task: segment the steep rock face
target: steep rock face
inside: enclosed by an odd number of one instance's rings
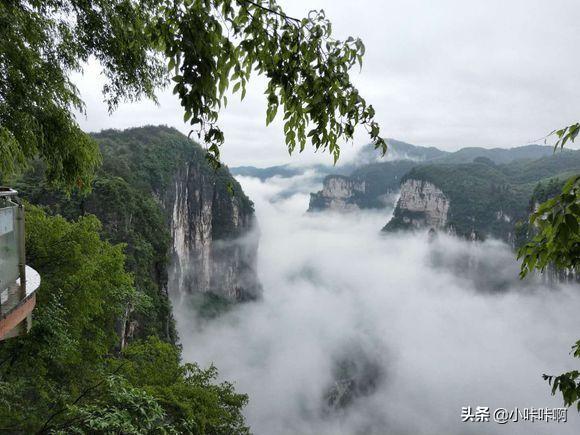
[[[308,211],[317,211],[327,209],[339,211],[351,211],[359,209],[358,200],[365,194],[365,182],[340,175],[330,175],[325,178],[323,182],[323,189],[316,193],[312,193],[310,199],[310,203]]]
[[[172,292],[199,293],[212,293],[232,301],[239,301],[256,298],[261,291],[256,274],[257,242],[253,210],[247,198],[231,194],[222,180],[216,180],[215,174],[205,169],[206,162],[193,160],[176,172],[172,186],[167,192],[164,199],[165,206],[170,215],[172,242],[171,262],[169,271],[170,281],[169,285]]]
[[[409,160],[399,160],[367,164],[355,169],[349,176],[337,175],[331,175],[326,177],[323,184],[323,190],[311,195],[309,211],[318,211],[329,209],[340,211],[347,211],[361,209],[383,208],[389,205],[394,206],[402,177],[417,163]]]
[[[429,182],[422,180],[408,179],[401,186],[401,193],[392,219],[385,228],[386,230],[403,229],[412,229],[425,228],[442,229],[446,227],[448,220],[448,216],[450,201],[440,188]]]

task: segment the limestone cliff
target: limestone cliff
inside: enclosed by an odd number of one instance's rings
[[[365,192],[365,185],[364,181],[360,181],[352,178],[340,175],[328,175],[323,182],[323,189],[316,193],[311,193],[310,203],[308,211],[315,211],[328,209],[339,211],[349,211],[358,210],[359,206],[358,202]]]
[[[382,208],[388,205],[394,205],[396,194],[399,190],[399,185],[402,178],[417,163],[407,160],[367,164],[356,169],[349,176],[337,175],[328,175],[323,182],[323,189],[316,193],[311,194],[309,211],[321,211],[327,209],[338,211],[348,211],[366,208]]]
[[[165,208],[170,212],[170,223],[172,239],[171,259],[169,271],[169,286],[171,292],[204,293],[212,293],[232,301],[240,301],[255,298],[261,292],[256,275],[257,238],[255,229],[253,207],[241,190],[234,196],[227,188],[227,179],[218,179],[213,172],[207,170],[205,161],[192,160],[179,169],[176,173],[171,187],[164,197]]]
[[[166,243],[154,248],[166,260],[156,266],[166,278],[158,281],[162,292],[175,294],[186,293],[214,294],[231,302],[255,298],[261,289],[256,276],[257,238],[254,229],[254,212],[252,203],[225,166],[215,171],[209,164],[202,148],[175,129],[164,127],[143,127],[120,132],[114,131],[101,132],[97,137],[105,158],[105,169],[108,174],[123,178],[142,192],[144,197],[152,198],[165,223],[156,222],[156,227],[143,236],[150,237],[149,232],[166,233]]]
[[[452,203],[450,196],[432,182],[421,179],[408,178],[402,184],[399,198],[392,218],[383,229],[383,231],[412,230],[424,229],[431,231],[444,231],[451,235],[458,236],[474,241],[483,239],[486,235],[485,229],[491,226],[502,227],[503,232],[498,233],[503,240],[509,243],[513,243],[513,232],[514,220],[508,213],[501,208],[494,210],[490,209],[485,221],[481,222],[470,207],[470,215],[462,216],[456,211],[463,209],[466,205]],[[507,225],[508,229],[504,229]]]
[[[439,230],[446,227],[448,220],[448,215],[450,203],[443,191],[433,184],[425,180],[408,179],[401,186],[400,196],[395,210],[393,218],[384,229],[390,230],[397,229],[414,229],[425,228]]]

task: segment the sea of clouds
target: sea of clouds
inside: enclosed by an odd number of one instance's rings
[[[222,379],[234,382],[237,391],[249,394],[250,401],[244,412],[254,434],[577,434],[580,421],[574,409],[568,411],[568,423],[480,423],[460,421],[463,406],[499,408],[561,407],[561,398],[551,396],[542,373],[559,373],[578,367],[569,354],[571,345],[580,337],[580,292],[569,285],[554,289],[535,279],[523,286],[517,278],[518,266],[509,247],[497,241],[475,244],[442,235],[430,242],[426,234],[379,234],[393,210],[341,214],[304,212],[308,206],[308,192],[319,190],[308,173],[297,178],[260,180],[252,178],[239,178],[244,190],[254,202],[260,231],[259,274],[264,290],[261,301],[243,304],[212,321],[199,323],[186,302],[175,300],[175,315],[186,361],[217,365]],[[328,406],[328,396],[346,363],[349,373],[365,381],[347,406],[336,409]]]

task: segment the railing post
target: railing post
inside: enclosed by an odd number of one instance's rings
[[[25,223],[24,206],[19,203],[18,208],[17,222],[18,222],[17,228],[18,234],[19,267],[20,283],[20,289],[21,297],[23,300],[26,296],[26,266],[25,243]]]

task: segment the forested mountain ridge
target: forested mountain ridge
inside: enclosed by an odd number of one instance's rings
[[[0,406],[0,429],[12,433],[36,432],[46,425],[46,431],[79,426],[89,433],[120,405],[127,420],[146,411],[148,419],[139,422],[138,427],[154,432],[160,427],[172,428],[180,433],[243,433],[247,432],[241,410],[248,397],[236,393],[230,384],[215,384],[216,369],[202,370],[195,365],[181,366],[168,292],[177,259],[175,239],[179,232],[182,254],[194,263],[201,257],[214,264],[214,240],[232,241],[250,231],[253,224],[253,205],[225,167],[216,172],[208,164],[203,150],[176,130],[165,127],[142,127],[122,131],[108,130],[93,135],[101,149],[103,163],[96,175],[90,192],[67,195],[44,183],[44,165],[37,162],[30,171],[14,183],[27,203],[27,244],[29,261],[43,276],[34,325],[29,335],[10,340],[0,350],[0,403],[9,403],[11,408]],[[216,284],[230,285],[229,291],[244,292],[237,284],[253,281],[253,252],[245,252],[228,242],[216,251],[227,260],[206,272],[207,282],[197,282],[189,291],[220,292],[211,279],[223,272],[229,281],[218,280]],[[174,221],[174,213],[180,206],[187,212],[178,226]],[[120,418],[119,432],[129,431],[130,423]],[[254,281],[248,292],[259,291],[259,283]],[[243,299],[240,294],[232,294],[232,300]],[[185,192],[178,204],[177,191]],[[83,396],[75,407],[70,405]],[[128,399],[135,407],[127,407]]]
[[[389,139],[389,150],[385,157],[381,157],[372,146],[366,145],[360,149],[353,163],[342,166],[323,179],[323,190],[311,195],[310,211],[319,211],[328,208],[333,208],[339,210],[345,206],[361,208],[379,208],[393,201],[387,199],[398,190],[403,176],[413,167],[426,164],[447,164],[470,163],[476,158],[487,159],[496,164],[510,163],[519,160],[531,160],[549,156],[554,152],[550,146],[529,145],[507,149],[498,148],[488,149],[478,147],[464,148],[454,152],[443,151],[433,147],[425,147],[409,144],[405,142]],[[360,186],[356,191],[350,188],[355,185]]]
[[[389,149],[385,157],[389,160],[412,160],[422,162],[432,161],[434,162],[457,163],[468,163],[477,157],[486,157],[498,164],[503,163],[508,163],[516,160],[529,159],[536,159],[548,156],[553,152],[553,147],[545,145],[531,144],[508,148],[463,147],[456,151],[445,151],[433,146],[427,146],[415,145],[394,139],[387,139]],[[380,161],[381,159],[372,145],[367,145],[360,150],[358,160],[365,162]]]
[[[565,150],[556,152],[549,146],[529,145],[507,149],[464,148],[454,152],[445,152],[432,147],[426,148],[389,139],[391,154],[386,157],[394,160],[381,161],[370,145],[363,147],[359,153],[358,162],[369,162],[358,166],[347,175],[339,174],[327,175],[323,181],[323,190],[311,194],[309,211],[322,211],[329,209],[340,211],[367,208],[380,208],[390,205],[395,206],[396,195],[400,193],[393,217],[383,229],[387,231],[416,228],[431,228],[445,230],[463,237],[482,238],[490,236],[502,239],[513,245],[518,245],[526,239],[525,230],[518,222],[525,222],[532,210],[530,204],[539,198],[538,183],[544,186],[562,185],[562,180],[580,171],[580,151]],[[399,156],[416,158],[398,160]]]
[[[438,164],[432,163],[416,166],[401,179],[401,196],[391,221],[383,228],[388,231],[409,228],[433,227],[448,230],[459,235],[482,238],[492,236],[514,243],[516,238],[515,227],[517,222],[526,221],[530,211],[530,205],[538,191],[538,183],[549,184],[552,179],[562,180],[580,171],[580,152],[569,151],[534,160],[519,160],[504,164],[496,164],[486,158],[476,158],[474,162],[461,164]]]
[[[454,152],[447,153],[431,160],[440,163],[469,163],[478,157],[485,157],[497,164],[509,163],[518,160],[532,160],[550,156],[553,152],[553,147],[544,145],[531,144],[512,148],[498,148],[466,147]]]
[[[94,135],[101,145],[105,159],[103,169],[106,173],[120,175],[130,173],[131,184],[138,186],[151,194],[160,205],[169,229],[171,242],[170,267],[174,282],[169,284],[190,292],[213,293],[234,300],[254,298],[260,291],[255,275],[255,254],[257,239],[243,245],[229,245],[224,250],[212,241],[232,241],[247,234],[254,228],[254,212],[252,203],[242,190],[238,182],[231,176],[227,167],[223,166],[217,171],[207,164],[204,150],[175,129],[164,127],[145,127],[117,132],[113,130],[105,131]]]
[[[411,144],[393,139],[388,139],[388,150],[385,156],[381,156],[379,152],[370,144],[363,146],[358,152],[353,161],[347,162],[340,161],[335,165],[330,165],[320,164],[301,166],[289,164],[261,168],[250,166],[241,166],[231,168],[231,173],[235,176],[246,176],[258,178],[263,181],[269,178],[276,177],[286,178],[303,174],[308,170],[314,171],[321,179],[327,176],[338,175],[348,176],[356,170],[369,164],[404,160],[419,161],[425,161],[444,156],[449,153],[434,147],[425,147]]]

